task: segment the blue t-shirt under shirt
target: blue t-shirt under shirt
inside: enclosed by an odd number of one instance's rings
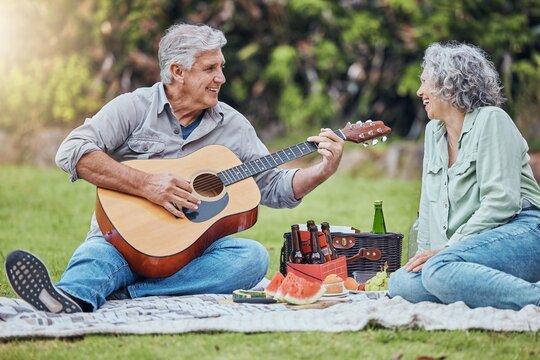
[[[193,122],[187,126],[183,127],[181,124],[182,136],[184,140],[188,138],[191,133],[192,133],[194,129],[198,127],[201,122],[206,110],[203,110],[199,117]]]

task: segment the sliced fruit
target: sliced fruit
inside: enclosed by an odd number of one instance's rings
[[[320,299],[326,290],[320,283],[316,283],[300,277],[289,272],[288,274],[276,293],[275,298],[282,301],[292,304],[300,305],[313,303]]]
[[[274,298],[280,301],[284,301],[284,298],[287,293],[292,287],[296,282],[296,278],[298,278],[297,276],[289,272],[282,282],[278,289],[277,290],[274,296]]]
[[[266,292],[262,291],[247,290],[239,289],[233,291],[233,299],[237,299],[256,298],[263,298],[267,297]]]
[[[264,290],[269,297],[274,297],[277,291],[285,278],[282,273],[278,271],[274,275],[270,282],[266,287]]]

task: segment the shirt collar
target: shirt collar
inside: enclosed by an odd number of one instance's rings
[[[168,104],[170,108],[170,104],[167,97],[165,93],[164,85],[161,81],[158,84],[158,105],[157,109],[158,111],[158,115],[162,113],[164,109],[166,104]]]
[[[444,125],[443,121],[437,120],[432,120],[436,122],[432,129],[434,136],[434,137],[437,141],[441,140],[439,139],[446,134],[446,128]]]
[[[224,115],[222,107],[220,102],[218,102],[216,106],[213,107],[206,110],[206,113],[204,118],[208,118],[215,122],[217,124],[221,123],[224,119]]]
[[[460,137],[458,141],[460,142],[464,135],[470,131],[473,127],[480,110],[480,107],[470,112],[465,114],[464,121]],[[436,139],[438,140],[446,134],[446,129],[443,122],[439,120],[434,120],[438,123],[433,127],[433,133]]]
[[[480,108],[478,108],[473,110],[465,115],[464,122],[459,140],[460,141],[466,133],[468,133],[473,127],[480,110]]]

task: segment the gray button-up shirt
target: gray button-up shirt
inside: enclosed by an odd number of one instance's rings
[[[84,154],[94,151],[103,151],[118,161],[137,159],[170,158],[181,158],[211,144],[217,144],[225,146],[235,153],[242,162],[250,161],[269,154],[268,150],[258,137],[253,127],[243,115],[225,103],[220,102],[215,107],[207,109],[199,126],[184,141],[180,124],[173,113],[162,83],[158,82],[153,87],[137,89],[133,92],[121,95],[104,106],[94,117],[86,119],[84,124],[72,131],[60,146],[56,156],[57,165],[70,174],[72,182],[78,179],[76,168],[77,163]],[[272,208],[292,208],[300,202],[293,196],[292,179],[297,169],[282,170],[278,169],[271,169],[255,176],[255,180],[261,192],[261,203]],[[101,234],[94,217],[89,235]]]

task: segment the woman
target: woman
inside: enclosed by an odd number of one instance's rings
[[[509,115],[499,107],[503,102],[498,74],[484,52],[476,47],[457,43],[443,44],[436,43],[427,48],[422,66],[421,85],[416,94],[421,98],[430,121],[426,128],[418,238],[418,253],[390,277],[389,290],[390,296],[400,296],[411,302],[430,301],[448,304],[461,300],[470,307],[490,306],[517,310],[529,304],[540,305],[540,254],[540,188],[534,178],[529,164],[528,147]]]

